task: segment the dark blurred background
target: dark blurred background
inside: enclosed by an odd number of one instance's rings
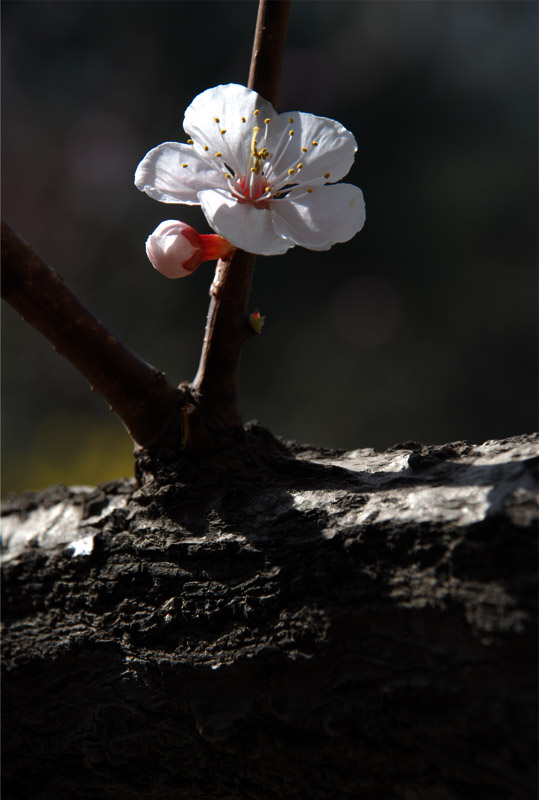
[[[321,254],[295,248],[282,257],[258,258],[251,304],[268,317],[262,336],[246,345],[241,372],[241,407],[245,421],[254,417],[278,434],[319,445],[347,448],[384,446],[411,439],[433,444],[462,438],[478,442],[536,429],[537,4],[533,2],[467,2],[297,0],[293,1],[278,110],[302,110],[337,119],[354,132],[360,149],[348,180],[365,190],[367,225],[354,240]],[[146,151],[165,140],[185,141],[182,112],[198,92],[219,83],[246,82],[257,9],[257,0],[173,2],[63,2],[3,1],[3,214],[123,341],[176,382],[195,376],[203,332],[213,268],[205,264],[192,278],[171,283],[154,271],[145,257],[144,240],[161,220],[178,217],[207,233],[201,210],[160,204],[134,189],[133,172]],[[55,354],[50,345],[5,305],[3,311],[3,491],[42,487],[52,482],[92,483],[132,473],[131,443],[122,427],[69,364]]]

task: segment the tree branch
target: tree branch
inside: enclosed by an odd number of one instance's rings
[[[2,296],[32,325],[50,341],[55,349],[86,377],[92,388],[100,394],[120,418],[136,443],[149,449],[159,445],[174,421],[181,426],[181,418],[194,411],[189,393],[173,388],[164,375],[146,363],[120,342],[78,299],[62,280],[9,226],[2,222],[2,253],[3,263]],[[255,258],[253,254],[237,251],[230,260],[219,261],[211,291],[211,299],[200,365],[192,387],[204,427],[220,430],[239,427],[240,421],[237,405],[237,383],[242,346],[253,332],[248,324],[247,307]],[[275,105],[276,101],[290,0],[260,0],[248,85]],[[182,433],[185,450],[198,451],[201,444],[189,435],[190,424]],[[180,404],[186,406],[180,415]],[[207,436],[201,439],[207,447]]]
[[[277,101],[286,33],[291,0],[260,0],[257,19],[251,62],[248,87],[257,92],[276,107]]]
[[[193,383],[199,406],[207,423],[214,428],[227,428],[240,426],[240,419],[237,407],[237,391],[239,367],[243,344],[253,333],[247,321],[247,305],[255,259],[255,255],[237,250],[230,260],[218,262],[214,279],[210,291],[211,299],[207,320],[204,342],[198,371]]]
[[[237,388],[241,351],[245,342],[253,332],[248,324],[247,307],[256,255],[237,250],[231,260],[219,261],[211,290],[211,300],[200,362],[193,386],[200,410],[211,427],[224,428],[239,426],[240,420],[237,404]],[[251,61],[248,87],[276,105],[289,10],[291,0],[260,0]]]
[[[58,274],[41,259],[6,223],[2,220],[2,297],[27,321],[52,343],[54,349],[66,358],[89,382],[92,389],[100,394],[119,417],[136,443],[145,447],[152,447],[159,443],[176,415],[181,393],[169,383],[164,375],[141,359],[114,336],[80,301]]]

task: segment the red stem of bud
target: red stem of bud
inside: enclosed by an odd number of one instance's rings
[[[201,263],[209,260],[228,259],[233,255],[235,248],[225,239],[215,234],[199,234],[199,244],[202,248],[202,258]]]

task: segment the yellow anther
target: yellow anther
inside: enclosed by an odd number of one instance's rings
[[[312,141],[312,143],[311,143],[313,147],[316,146],[318,146],[318,141]]]
[[[277,198],[281,197],[281,194],[278,190],[273,197]]]
[[[301,163],[299,163],[296,168],[299,169],[301,169],[303,166],[303,164]]]
[[[242,123],[245,123],[246,122],[246,118],[242,116],[241,119]]]
[[[187,144],[191,145],[194,144],[194,140],[192,139],[188,139],[187,142]]]
[[[226,129],[223,129],[219,132],[223,135],[226,134]]]
[[[250,170],[251,172],[256,173],[257,171],[258,170],[254,167],[251,167]]]
[[[220,152],[216,152],[215,155],[215,157],[221,157],[222,155],[222,153]]]
[[[204,145],[204,151],[206,151],[206,153],[209,149],[210,148],[206,145]]]
[[[259,115],[260,111],[257,109],[254,110],[254,114],[255,116]]]
[[[225,177],[226,179],[230,179],[231,177],[230,173],[226,172],[228,173],[225,173]]]
[[[271,187],[268,186],[267,188],[266,186],[265,193],[271,193]]]
[[[302,152],[306,153],[308,151],[306,147],[302,147],[301,150],[302,148]]]
[[[289,132],[289,136],[293,136],[294,134],[294,130],[290,130]]]
[[[220,122],[220,119],[217,117],[215,117],[214,120],[217,124],[218,123]]]
[[[290,175],[294,174],[295,170],[294,168],[290,168],[288,171],[289,176]]]
[[[266,118],[264,121],[267,126],[270,122],[271,121],[270,118]]]
[[[312,188],[308,188],[305,190],[309,193],[312,193],[313,189],[312,191]]]
[[[289,122],[292,124],[294,121],[295,120],[291,117],[289,118]]]
[[[330,173],[329,172],[325,172],[327,173],[324,173],[324,178],[326,178],[326,179],[330,177]]]
[[[188,164],[187,163],[183,163],[182,166],[183,168],[187,168],[188,166]]]

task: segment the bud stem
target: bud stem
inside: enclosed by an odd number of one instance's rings
[[[199,241],[203,251],[202,262],[211,260],[226,259],[230,258],[233,254],[235,249],[227,240],[215,234],[199,234]]]

